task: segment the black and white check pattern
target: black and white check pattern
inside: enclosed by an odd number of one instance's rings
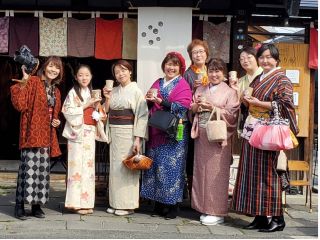
[[[18,203],[25,202],[31,204],[45,204],[49,199],[50,163],[49,152],[49,148],[30,148],[26,149],[22,149],[21,154],[21,162],[19,168],[17,184],[16,195],[16,202]]]

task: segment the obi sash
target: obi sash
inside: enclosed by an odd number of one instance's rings
[[[134,123],[134,117],[135,117],[133,112],[131,109],[115,110],[110,109],[109,116],[109,123],[115,125],[133,125]]]
[[[93,107],[89,107],[85,109],[84,110],[84,124],[89,125],[96,125],[96,121],[92,118],[92,114],[94,110],[94,108]]]

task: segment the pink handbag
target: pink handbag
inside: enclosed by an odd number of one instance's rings
[[[274,117],[269,119],[259,119],[258,123],[255,126],[249,141],[249,144],[254,147],[263,150],[277,151],[291,149],[294,147],[290,134],[289,120],[287,119],[280,118],[278,108],[276,102],[272,102],[274,114]]]

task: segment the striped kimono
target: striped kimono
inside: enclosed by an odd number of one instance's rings
[[[238,173],[233,196],[232,204],[231,208],[235,211],[256,216],[279,216],[283,215],[282,204],[282,194],[280,178],[276,170],[278,151],[268,151],[262,150],[252,147],[246,139],[243,139],[242,149],[240,159]],[[266,102],[276,101],[280,109],[281,116],[290,120],[290,127],[295,135],[299,131],[297,126],[293,101],[293,88],[290,81],[281,69],[276,68],[261,80],[260,79],[261,75],[257,76],[250,85],[253,89],[252,96],[257,98],[262,101],[268,101]]]

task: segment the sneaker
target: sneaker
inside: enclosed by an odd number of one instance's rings
[[[134,213],[134,210],[115,210],[115,213],[114,214],[118,216],[122,216],[129,215]]]
[[[114,214],[116,210],[114,208],[110,207],[108,208],[107,208],[106,212],[110,214]]]
[[[202,220],[208,215],[206,214],[202,214],[200,217],[200,221],[204,221]]]
[[[206,218],[205,216],[201,222],[204,225],[216,225],[220,223],[223,223],[224,221],[224,217],[213,216],[211,215],[207,215]]]

